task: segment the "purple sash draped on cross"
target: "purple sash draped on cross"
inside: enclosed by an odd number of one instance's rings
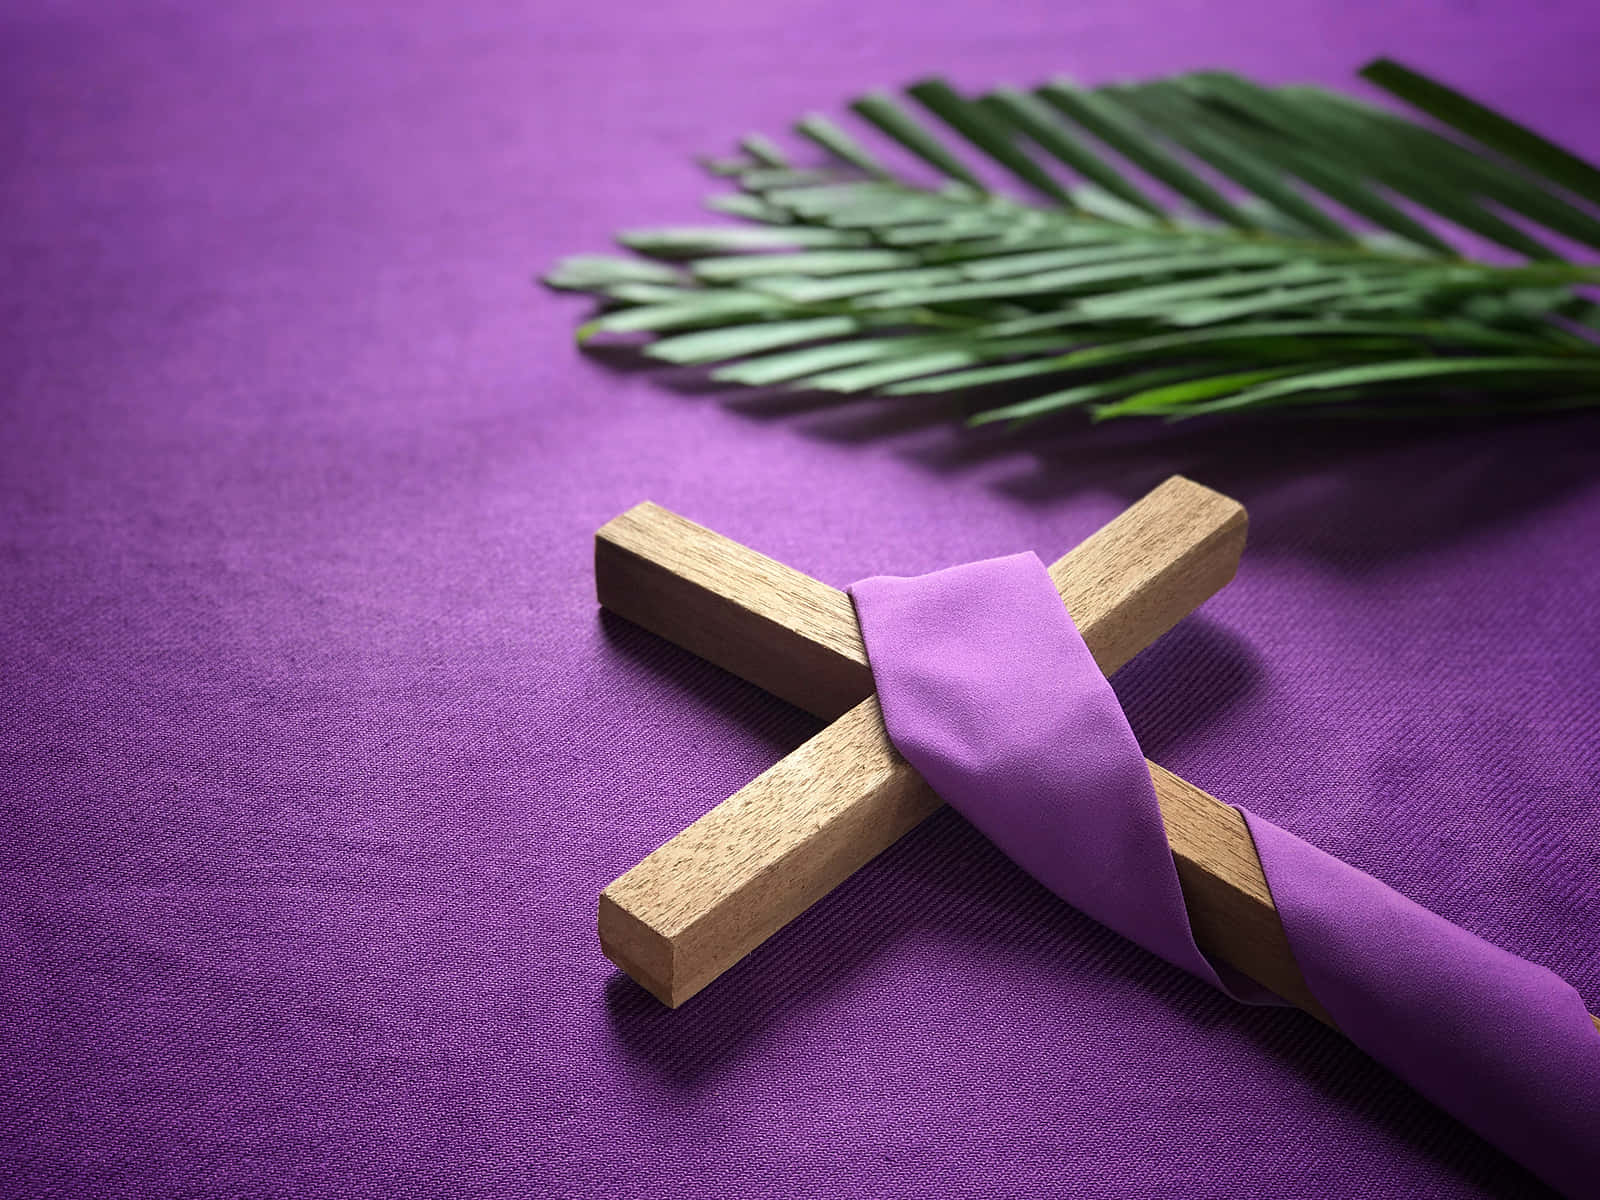
[[[1204,956],[1194,942],[1148,769],[1115,695],[1084,644],[1041,562],[1031,552],[957,567],[914,578],[876,577],[851,587],[890,738],[940,795],[1037,879],[1086,914],[1243,1001],[1272,1002],[1260,988]],[[1573,1196],[1600,1196],[1600,1037],[1575,989],[1550,971],[1500,949],[1404,898],[1387,886],[1243,809],[1291,948],[1311,992],[1351,1040],[1422,1093],[1555,1186]]]

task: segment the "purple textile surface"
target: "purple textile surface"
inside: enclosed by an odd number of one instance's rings
[[[14,1195],[1054,1196],[1523,1196],[1543,1193],[1527,1173],[1301,1013],[1241,1008],[1072,912],[951,812],[933,819],[680,1011],[668,1012],[611,969],[596,947],[594,897],[603,884],[802,740],[816,723],[594,608],[590,538],[602,522],[647,497],[835,584],[1031,548],[1052,559],[1175,470],[1248,504],[1252,537],[1238,580],[1114,680],[1147,753],[1600,998],[1600,648],[1600,418],[1487,426],[1248,423],[1050,428],[1024,441],[962,433],[940,405],[710,395],[573,351],[581,303],[532,288],[530,273],[623,227],[695,221],[706,182],[688,158],[862,89],[945,68],[963,86],[1070,73],[1086,81],[1209,65],[1338,85],[1369,55],[1391,50],[1596,155],[1597,25],[1592,2],[925,3],[649,4],[50,3],[0,14],[0,306],[0,1193]]]
[[[1117,699],[1076,629],[1042,563],[1031,553],[991,559],[913,577],[873,577],[851,587],[887,729],[895,745],[945,800],[1031,875],[1079,910],[1209,983],[1223,985],[1194,941],[1147,765]],[[1484,941],[1259,817],[1244,812],[1293,952],[1311,990],[1350,1040],[1570,1197],[1600,1197],[1600,1036],[1575,989],[1550,971]],[[1268,999],[1257,986],[1248,998]]]

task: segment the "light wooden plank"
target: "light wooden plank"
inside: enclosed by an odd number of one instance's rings
[[[595,567],[598,600],[605,608],[815,715],[831,721],[873,692],[873,680],[849,595],[647,501],[608,522],[596,534]]]

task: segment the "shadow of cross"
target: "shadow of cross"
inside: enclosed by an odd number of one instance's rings
[[[600,894],[597,926],[603,951],[621,969],[668,1006],[679,1006],[942,805],[940,799],[893,747],[886,734],[852,603],[844,593],[648,502],[606,523],[596,536],[596,588],[601,605],[833,724],[624,873]],[[1225,496],[1175,475],[1049,567],[1051,577],[1101,670],[1111,674],[1234,577],[1248,525],[1244,507]],[[1331,1026],[1332,1021],[1311,995],[1289,948],[1248,829],[1237,811],[1152,762],[1150,770],[1195,936],[1200,948]]]

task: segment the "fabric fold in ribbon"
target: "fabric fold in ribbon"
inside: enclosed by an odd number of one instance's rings
[[[1080,910],[1172,963],[1247,1002],[1272,1003],[1271,994],[1204,956],[1195,944],[1148,769],[1124,714],[1036,556],[1022,553],[910,578],[876,577],[851,587],[890,739],[939,794],[1033,876]],[[1366,875],[1243,809],[1287,936],[1310,990],[1351,1040],[1422,1093],[1563,1191],[1575,1196],[1600,1196],[1600,1038],[1574,988],[1549,971],[1510,954],[1431,913]]]

